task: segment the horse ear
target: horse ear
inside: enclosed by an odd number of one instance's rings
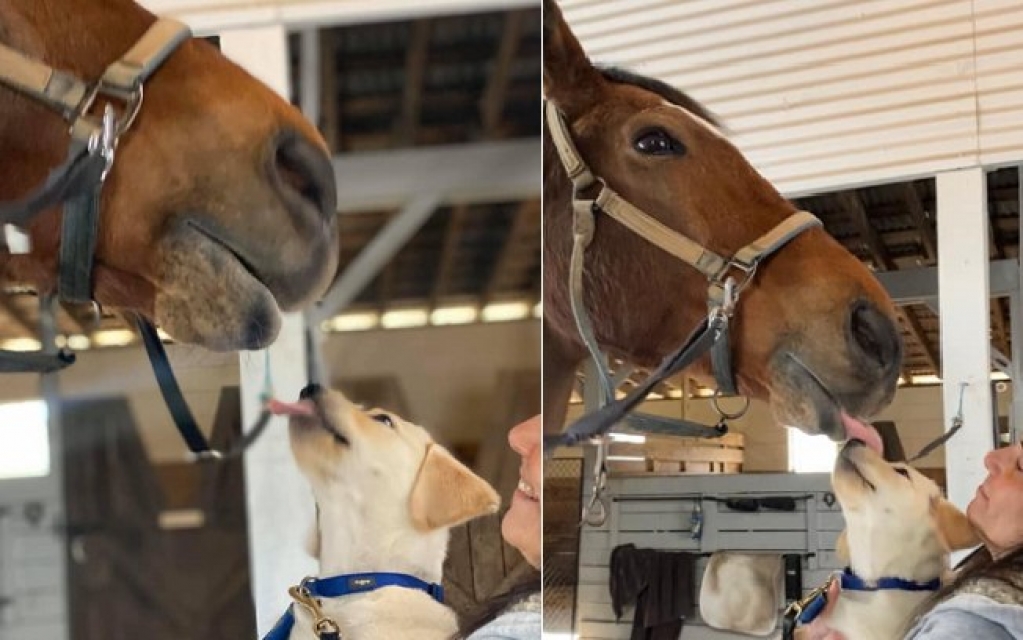
[[[577,38],[572,32],[565,21],[562,12],[554,0],[544,0],[543,10],[544,32],[543,73],[544,91],[547,99],[551,101],[572,120],[583,106],[592,102],[591,92],[602,82],[599,72],[590,62]]]
[[[972,548],[981,542],[978,535],[969,521],[966,515],[944,498],[936,497],[931,499],[931,511],[937,529],[939,540],[944,548],[949,552]]]

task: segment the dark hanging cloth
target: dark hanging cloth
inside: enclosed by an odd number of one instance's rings
[[[617,546],[611,553],[609,585],[613,609],[617,619],[621,618],[625,605],[636,604],[631,640],[677,640],[680,636],[685,618],[692,615],[695,609],[695,555],[685,552],[670,552],[647,549],[638,549],[631,544]]]

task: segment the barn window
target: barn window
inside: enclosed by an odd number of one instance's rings
[[[50,472],[50,453],[48,427],[48,414],[46,405],[42,400],[16,403],[0,404],[0,479],[36,477],[47,476]]]
[[[823,435],[810,436],[794,428],[787,428],[788,437],[788,467],[790,472],[801,473],[831,473],[837,453],[836,443]]]

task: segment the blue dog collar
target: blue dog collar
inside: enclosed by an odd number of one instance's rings
[[[444,601],[443,587],[439,584],[430,583],[410,575],[397,573],[360,573],[358,574],[345,574],[328,578],[308,578],[303,581],[301,586],[305,587],[311,596],[319,598],[334,598],[369,592],[386,587],[396,586],[425,592],[442,605]],[[293,609],[295,605],[291,605],[263,640],[287,640],[294,626],[295,620]]]
[[[933,592],[939,590],[941,585],[940,578],[936,578],[927,582],[922,583],[894,577],[883,577],[873,582],[869,583],[852,573],[850,568],[846,567],[841,574],[840,585],[843,590],[862,591],[896,590],[911,591],[928,591]]]

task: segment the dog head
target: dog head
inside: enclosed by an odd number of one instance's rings
[[[860,441],[852,440],[845,445],[836,460],[832,478],[833,487],[845,517],[846,529],[839,538],[837,551],[850,565],[855,573],[867,579],[889,576],[921,581],[929,580],[940,575],[945,568],[948,552],[975,546],[980,541],[964,514],[942,497],[940,490],[934,482],[905,463],[890,463]]]
[[[299,468],[312,485],[320,515],[337,513],[346,520],[345,526],[357,525],[360,530],[383,536],[426,534],[451,527],[476,517],[496,512],[501,499],[490,485],[467,468],[433,440],[426,430],[389,412],[377,409],[366,410],[351,402],[339,392],[311,386],[302,392],[299,402],[291,404],[275,402],[271,409],[274,413],[288,415],[291,448]],[[319,557],[319,540],[314,538],[310,551]]]

